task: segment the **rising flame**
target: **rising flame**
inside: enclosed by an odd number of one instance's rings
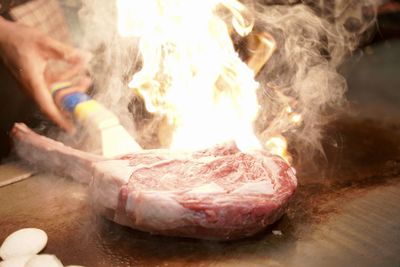
[[[129,86],[142,96],[148,111],[166,116],[168,125],[174,129],[170,149],[194,149],[207,147],[218,143],[234,140],[240,149],[245,150],[262,148],[253,130],[253,124],[259,109],[256,92],[260,84],[254,80],[255,72],[241,60],[234,48],[231,36],[234,32],[243,37],[252,31],[254,22],[253,17],[243,4],[236,0],[117,0],[119,34],[128,37],[139,37],[139,48],[142,58],[142,69],[133,76]],[[276,153],[284,153],[277,150]]]
[[[288,162],[292,161],[291,160],[291,158],[287,151],[287,142],[285,138],[283,136],[279,135],[280,136],[274,136],[267,140],[267,141],[265,144],[265,148],[273,154],[278,155],[279,155]]]

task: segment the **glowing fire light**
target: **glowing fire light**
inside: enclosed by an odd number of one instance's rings
[[[294,114],[292,115],[290,120],[294,123],[297,124],[301,123],[302,119],[302,115],[300,114]]]
[[[258,112],[259,107],[256,94],[259,84],[254,80],[255,72],[240,59],[232,44],[231,35],[234,31],[241,36],[245,36],[252,31],[254,21],[250,13],[239,0],[117,0],[119,34],[128,37],[139,37],[139,48],[142,59],[142,69],[133,76],[129,86],[143,98],[148,111],[164,115],[170,127],[174,129],[170,149],[194,149],[206,147],[219,143],[234,140],[240,149],[245,150],[262,148],[253,130],[253,122]],[[285,154],[286,144],[276,142],[274,153],[281,155]],[[277,148],[283,144],[282,150]],[[295,121],[302,118],[294,117]]]
[[[270,138],[265,145],[266,149],[272,153],[273,154],[280,155],[286,162],[290,162],[291,160],[291,158],[287,151],[287,143],[286,139],[282,136],[277,136]]]

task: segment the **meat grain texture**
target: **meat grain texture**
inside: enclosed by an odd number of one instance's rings
[[[113,159],[109,159],[68,147],[61,143],[35,133],[23,124],[16,124],[11,133],[17,155],[25,161],[40,169],[71,177],[80,182],[88,183],[90,187],[90,197],[96,211],[107,218],[119,224],[155,234],[217,240],[229,240],[247,237],[258,233],[277,220],[283,215],[288,204],[295,191],[297,182],[294,171],[281,157],[260,150],[243,153],[233,143],[219,145],[209,149],[191,152],[178,152],[161,149],[140,151]]]

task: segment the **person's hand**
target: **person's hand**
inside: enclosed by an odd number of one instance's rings
[[[0,55],[17,79],[19,80],[27,94],[33,99],[44,114],[62,128],[71,132],[74,128],[67,116],[59,109],[53,100],[48,87],[54,82],[68,80],[74,77],[81,77],[74,88],[75,90],[84,91],[90,85],[90,81],[84,74],[84,67],[88,60],[88,54],[80,51],[53,39],[37,30],[17,23],[6,21],[0,17]],[[66,67],[62,71],[55,74],[50,72],[52,67],[48,63],[52,61],[64,62]]]

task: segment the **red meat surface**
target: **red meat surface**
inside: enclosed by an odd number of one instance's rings
[[[260,150],[241,152],[234,143],[222,144],[206,150],[179,152],[161,149],[140,151],[117,158],[110,159],[71,148],[53,140],[35,133],[22,124],[15,124],[12,133],[16,153],[20,158],[36,167],[62,175],[70,176],[81,182],[88,183],[93,206],[98,213],[115,222],[136,229],[156,234],[218,240],[226,240],[242,238],[256,234],[280,218],[284,213],[289,201],[296,189],[297,181],[293,169],[280,157]]]

